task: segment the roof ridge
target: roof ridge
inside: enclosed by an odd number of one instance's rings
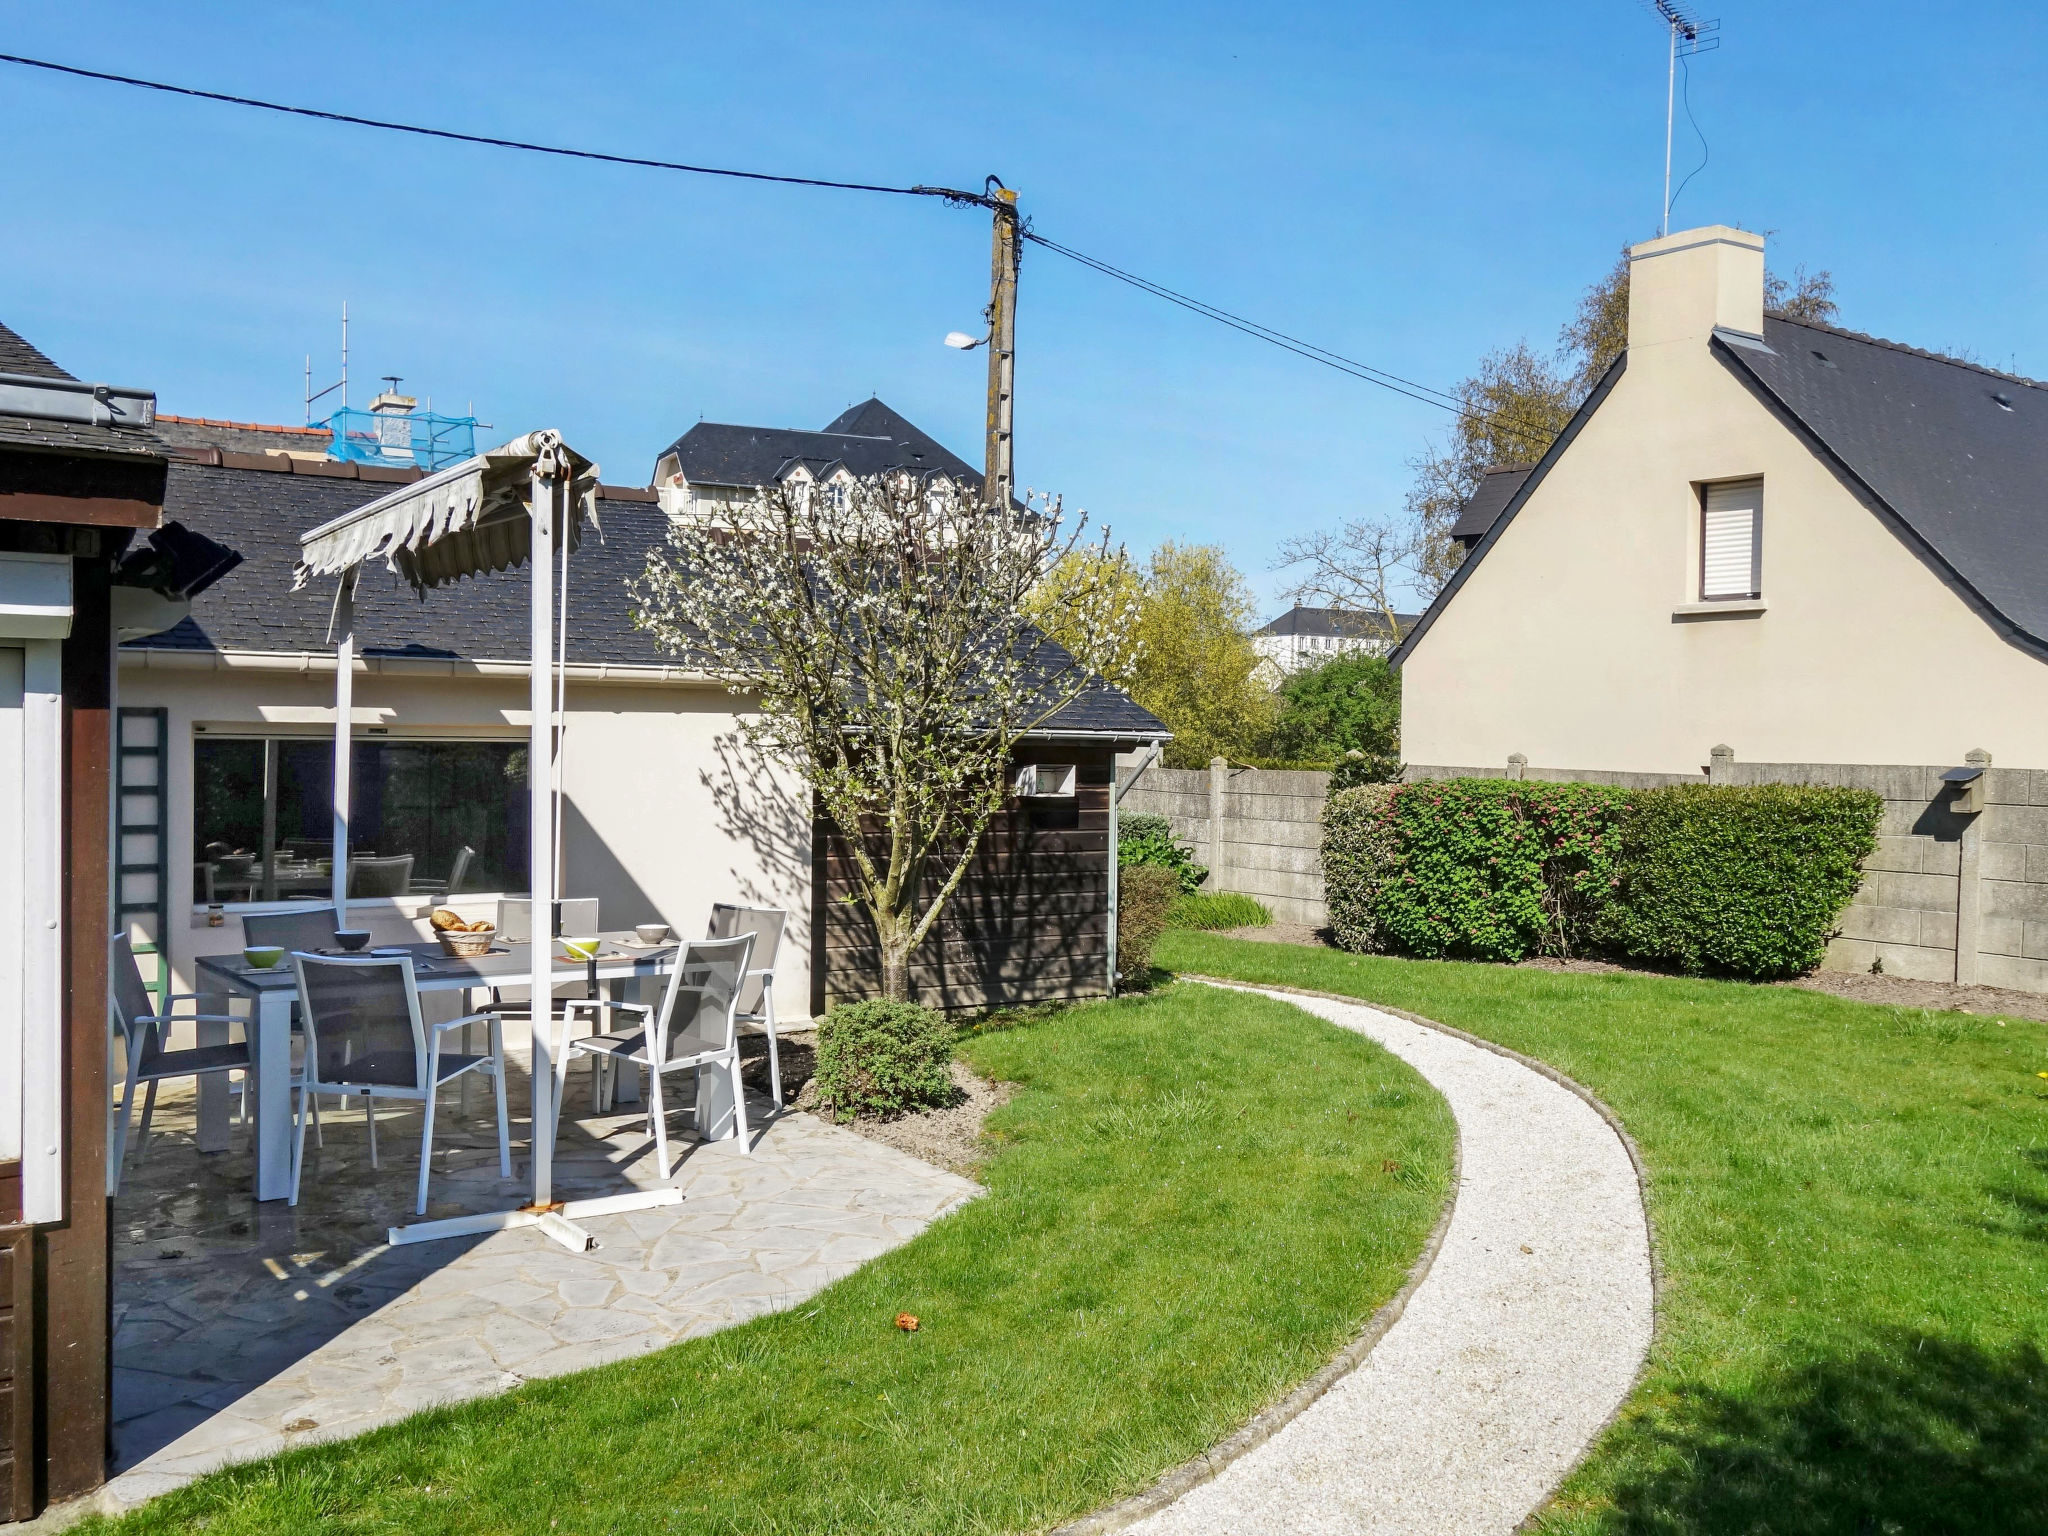
[[[1938,362],[1993,378],[2031,388],[2048,390],[2048,381],[1995,369],[1983,364],[1827,323],[1799,318],[1778,311],[1766,311],[1767,317],[1779,322],[1849,339],[1924,359]]]
[[[189,425],[286,434],[331,436],[331,430],[317,426],[294,427],[253,422],[244,422],[221,418],[185,417],[180,415],[158,412],[154,420]]]
[[[894,439],[878,434],[860,434],[819,429],[792,427],[768,427],[738,423],[706,421],[697,422],[694,426],[712,426],[741,431],[764,433],[788,433],[809,436],[839,438],[862,442],[885,442],[894,443]]]

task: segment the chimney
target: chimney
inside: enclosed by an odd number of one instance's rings
[[[1719,225],[1684,230],[1630,248],[1629,349],[1675,342],[1704,342],[1714,329],[1724,329],[1752,336],[1762,336],[1765,243],[1762,235]]]

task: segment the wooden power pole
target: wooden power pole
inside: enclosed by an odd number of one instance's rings
[[[988,201],[993,213],[991,299],[989,309],[989,364],[984,496],[989,507],[1007,507],[1014,495],[1013,428],[1014,356],[1017,291],[1021,246],[1016,190],[997,186]]]

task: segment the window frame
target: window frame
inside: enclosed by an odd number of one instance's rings
[[[1695,536],[1697,547],[1695,578],[1696,601],[1700,603],[1753,602],[1761,600],[1762,539],[1764,515],[1764,475],[1752,475],[1725,477],[1695,483]],[[1717,487],[1756,486],[1755,506],[1751,509],[1752,520],[1750,540],[1750,577],[1748,590],[1741,592],[1708,593],[1708,524],[1710,495]]]

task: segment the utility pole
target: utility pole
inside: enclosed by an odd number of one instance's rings
[[[1014,494],[1013,425],[1015,322],[1021,244],[1016,191],[996,184],[985,201],[993,214],[991,296],[989,308],[989,363],[984,496],[988,506],[1007,508]]]

